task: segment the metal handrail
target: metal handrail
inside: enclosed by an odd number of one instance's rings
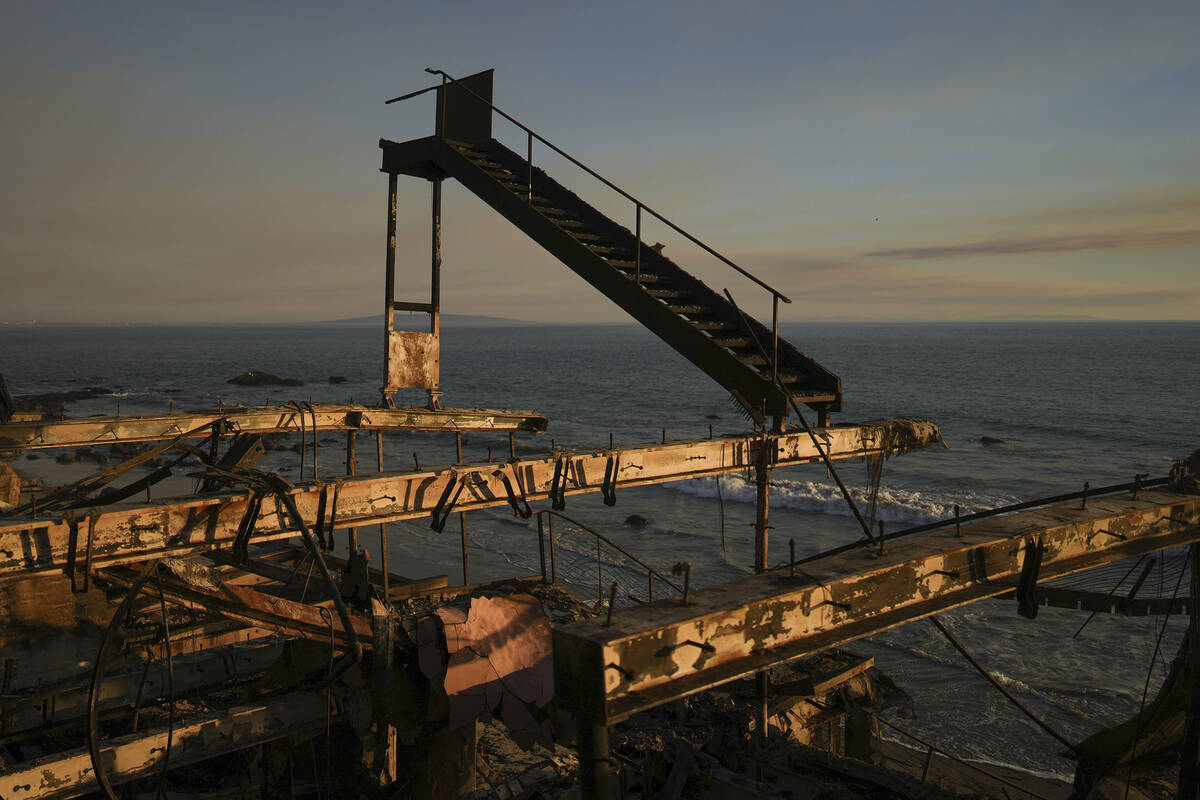
[[[604,535],[593,529],[557,511],[549,509],[539,509],[536,513],[540,520],[543,515],[558,517],[574,525],[608,545],[646,570],[649,576],[658,578],[680,594],[686,596],[685,590],[681,587]],[[553,561],[553,539],[551,535],[551,549]]]
[[[426,68],[425,72],[441,76],[487,105],[495,112],[527,133],[530,140],[537,140],[622,196],[635,204],[637,211],[637,225],[639,232],[637,254],[640,263],[640,214],[644,210],[705,251],[770,293],[773,297],[786,303],[792,303],[791,299],[700,240],[670,220],[563,150],[445,72],[439,69]],[[388,104],[410,98],[439,87],[435,86],[385,101]],[[529,162],[532,171],[532,157]]]

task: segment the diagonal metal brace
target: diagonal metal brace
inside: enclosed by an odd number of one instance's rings
[[[465,480],[460,480],[456,473],[451,475],[450,479],[437,504],[431,515],[431,521],[430,526],[434,531],[439,533],[443,532],[446,523],[466,484]]]
[[[517,487],[520,491],[519,499],[513,487],[513,483],[509,479],[503,468],[494,471],[493,476],[500,479],[506,491],[508,500],[516,516],[523,519],[531,518],[533,512],[526,498],[525,490],[517,467],[513,464],[513,474]]]
[[[264,492],[258,488],[254,488],[241,521],[232,546],[232,559],[234,564],[240,565],[245,563],[249,556],[248,545],[256,523],[258,519]]]

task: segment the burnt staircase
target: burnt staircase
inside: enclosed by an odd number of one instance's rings
[[[788,398],[816,409],[821,417],[841,409],[841,380],[760,322],[744,314],[727,299],[628,230],[594,208],[525,159],[491,137],[465,142],[438,135],[399,143],[381,139],[383,173],[412,175],[432,180],[455,179],[729,391],[754,418],[787,417]],[[778,367],[771,364],[778,347]],[[768,287],[777,300],[786,298]]]

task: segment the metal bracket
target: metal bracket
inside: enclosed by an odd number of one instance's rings
[[[1034,594],[1045,548],[1040,535],[1035,543],[1032,537],[1027,540],[1023,562],[1018,584],[1015,593],[1018,603],[1018,613],[1029,619],[1037,618],[1038,606]]]
[[[453,473],[435,508],[432,513],[430,526],[434,531],[439,533],[443,532],[446,523],[466,484],[465,480],[460,480],[457,473]]]
[[[325,516],[327,508],[328,498],[328,484],[321,484],[317,513],[313,530],[314,535],[320,548],[327,552],[330,548],[324,533],[325,527]]]
[[[569,465],[569,456],[559,456],[555,468],[549,492],[552,508],[557,511],[565,510],[565,487]]]
[[[608,506],[614,506],[616,503],[616,485],[620,470],[620,457],[619,453],[614,453],[609,455],[606,465],[604,480],[601,490],[604,504]]]
[[[245,563],[249,557],[248,544],[258,518],[264,493],[256,488],[251,490],[251,494],[248,503],[232,545],[232,560],[234,564],[240,565]]]
[[[508,500],[516,516],[523,519],[531,518],[533,512],[526,498],[525,490],[517,466],[513,465],[513,475],[520,493],[518,499],[512,484],[503,468],[494,471],[493,476],[501,480],[506,491]]]

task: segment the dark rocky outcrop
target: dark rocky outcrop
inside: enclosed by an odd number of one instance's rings
[[[227,381],[227,383],[242,386],[300,386],[304,385],[302,381],[291,378],[283,378],[266,372],[251,370]]]

